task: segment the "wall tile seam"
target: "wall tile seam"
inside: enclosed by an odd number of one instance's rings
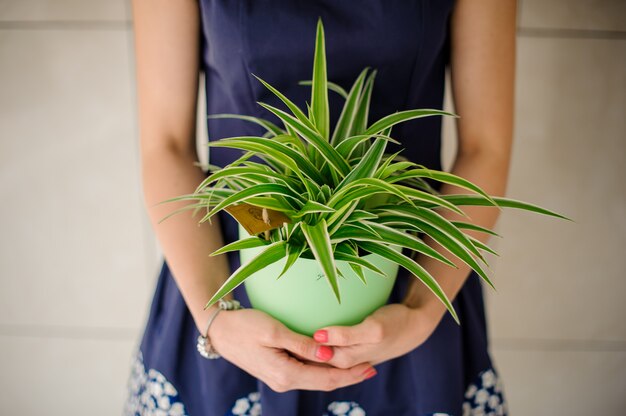
[[[92,340],[106,340],[115,341],[136,340],[143,329],[139,327],[123,328],[88,326],[68,326],[62,327],[54,325],[6,325],[0,324],[0,337],[10,338],[66,339],[87,341]],[[574,352],[626,352],[626,341],[608,340],[562,339],[505,338],[491,338],[491,348],[496,351]]]
[[[33,30],[31,31],[44,30],[71,31],[79,30],[84,31],[124,31],[132,29],[132,20],[40,20],[35,20],[31,21],[25,20],[16,20],[14,21],[0,21],[0,30]]]
[[[621,40],[626,39],[626,31],[610,30],[582,29],[556,28],[532,27],[518,26],[517,31],[517,35],[520,37],[541,38],[558,39],[587,39],[610,40]]]
[[[626,341],[618,340],[572,339],[549,339],[527,338],[491,338],[491,345],[494,350],[507,351],[541,351],[548,352],[552,351],[567,352],[626,352]]]
[[[122,20],[12,20],[0,21],[0,30],[81,30],[92,31],[108,30],[115,31],[132,29],[132,19],[124,19]],[[559,38],[616,40],[626,39],[626,31],[616,30],[560,28],[517,26],[517,35],[523,37],[546,38]]]
[[[23,338],[56,339],[89,340],[101,340],[118,341],[135,340],[140,336],[141,327],[122,327],[78,326],[38,325],[12,325],[0,324],[0,338]]]

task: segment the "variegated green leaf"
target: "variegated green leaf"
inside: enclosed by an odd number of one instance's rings
[[[343,261],[347,262],[350,267],[354,272],[358,278],[362,281],[364,285],[367,285],[367,281],[363,272],[363,268],[358,264],[350,261],[346,261],[346,257],[358,257],[358,248],[354,247],[349,242],[344,244],[339,244],[335,245],[334,250],[335,259],[341,261],[338,257],[344,256]]]
[[[385,192],[389,194],[394,195],[412,205],[411,195],[407,194],[400,186],[392,184],[376,178],[361,178],[355,180],[348,184],[342,189],[336,192],[330,200],[327,205],[336,209],[338,209],[346,204],[351,202],[360,195],[359,188],[365,188],[371,196],[377,192]],[[415,194],[414,190],[411,190],[411,193]],[[449,204],[454,208],[457,209],[453,205]],[[367,191],[364,196],[368,195]]]
[[[424,202],[428,204],[435,204],[435,206],[444,207],[456,213],[466,217],[467,215],[444,197],[440,197],[420,190],[405,186],[401,185],[395,184],[395,188],[413,201],[420,201]]]
[[[430,178],[440,182],[457,186],[477,193],[489,201],[492,205],[496,206],[495,201],[481,188],[469,181],[456,175],[450,173],[423,168],[417,169],[410,170],[389,179],[392,183],[409,178]]]
[[[327,163],[331,166],[343,177],[350,171],[350,167],[345,159],[337,152],[335,148],[330,145],[317,131],[310,128],[302,123],[297,119],[283,111],[263,103],[258,103],[279,118],[287,125],[297,131],[299,135],[318,151]]]
[[[349,225],[367,232],[373,237],[377,238],[380,240],[384,240],[384,239],[377,231],[364,221],[359,222],[351,223]],[[344,224],[341,226],[345,226],[348,224]]]
[[[345,221],[351,214],[356,208],[358,201],[352,201],[354,202],[345,205],[330,215],[325,215],[321,217],[327,219],[329,234],[333,234],[337,229],[343,225]]]
[[[500,207],[507,208],[514,208],[533,212],[572,221],[571,219],[564,216],[553,211],[528,203],[513,199],[500,197],[491,197]],[[484,198],[474,195],[445,195],[441,197],[454,205],[461,206],[491,206]]]
[[[262,208],[266,208],[272,210],[281,212],[291,219],[292,219],[296,212],[292,206],[292,205],[285,201],[274,197],[265,197],[261,196],[259,197],[252,197],[247,199],[246,202],[251,205]]]
[[[270,133],[274,136],[286,133],[279,127],[273,123],[267,120],[261,118],[243,115],[222,113],[223,114],[216,114],[208,115],[206,119],[221,119],[225,118],[238,119],[251,122],[259,125],[263,127]]]
[[[329,90],[334,92],[338,94],[344,98],[345,99],[347,99],[348,95],[348,94],[345,89],[344,89],[340,86],[337,84],[330,81],[327,81],[328,87]],[[298,82],[299,85],[306,86],[311,86],[313,81],[309,80],[303,80]]]
[[[368,225],[376,231],[377,235],[371,233],[364,229],[353,224],[346,225],[331,235],[331,242],[336,243],[341,242],[345,240],[366,241],[398,245],[426,255],[452,267],[456,267],[453,263],[435,250],[413,235],[399,231],[381,224],[369,223]]]
[[[384,278],[389,277],[383,273],[380,269],[370,262],[361,257],[344,253],[339,252],[335,252],[335,259],[338,260],[344,261],[358,265],[368,269]]]
[[[359,265],[352,262],[349,262],[348,264],[358,278],[362,281],[364,285],[367,285],[367,281],[363,272],[363,268]]]
[[[290,189],[282,185],[276,184],[261,184],[259,185],[255,185],[240,191],[226,198],[214,207],[207,215],[210,217],[219,211],[230,205],[233,205],[247,200],[252,197],[264,195],[279,195],[299,203],[303,203],[298,195],[294,195]]]
[[[340,295],[337,280],[337,271],[326,222],[323,220],[312,226],[302,222],[301,227],[311,250],[315,258],[319,263],[339,303],[341,303]]]
[[[381,178],[381,174],[399,155],[402,151],[403,150],[400,150],[392,154],[387,154],[383,155],[385,158],[383,162],[378,166],[375,173],[374,172],[374,177]]]
[[[457,241],[471,253],[484,261],[484,259],[481,254],[463,232],[462,232],[449,221],[438,213],[432,210],[420,207],[399,206],[390,212],[393,212],[408,216],[413,220],[418,219],[425,222],[446,234],[451,238]]]
[[[367,151],[361,160],[343,180],[337,187],[337,189],[341,189],[348,184],[362,178],[371,178],[374,174],[382,159],[387,142],[381,138],[377,138],[372,146]]]
[[[419,218],[413,218],[413,222],[420,228],[430,237],[448,251],[466,264],[471,268],[493,288],[496,289],[491,280],[478,263],[472,256],[471,252],[459,242],[444,232]]]
[[[255,236],[235,241],[226,245],[219,249],[209,254],[210,256],[214,256],[229,252],[258,247],[263,246],[268,244],[267,241]]]
[[[203,181],[199,188],[202,189],[206,187],[212,182],[222,178],[229,177],[245,179],[258,183],[265,183],[273,181],[280,183],[290,188],[295,193],[301,193],[301,188],[300,187],[302,184],[285,175],[281,175],[270,169],[260,169],[256,167],[234,166],[236,167],[228,167],[217,172],[216,172]]]
[[[252,151],[268,155],[297,174],[301,173],[310,177],[314,182],[323,183],[324,179],[310,161],[297,151],[279,142],[273,140],[247,136],[241,137],[223,139],[211,145],[217,147],[226,147]]]
[[[221,188],[211,188],[210,193],[198,193],[183,195],[176,197],[171,198],[158,203],[157,205],[174,202],[183,201],[208,201],[214,197],[219,198],[225,198],[236,193],[236,191],[231,189]],[[209,205],[209,203],[206,204]]]
[[[460,229],[464,229],[476,231],[485,233],[493,236],[500,237],[502,237],[500,235],[489,229],[479,226],[475,224],[459,221],[452,221],[453,225]]]
[[[158,224],[160,224],[171,217],[186,211],[194,210],[193,214],[192,212],[192,218],[193,216],[194,218],[198,211],[206,207],[207,206],[203,203],[198,203],[194,204],[189,204],[175,210],[171,212],[162,218],[158,221]]]
[[[287,258],[285,265],[281,273],[277,276],[277,280],[285,274],[291,267],[301,255],[306,247],[305,245],[298,245],[291,243],[287,242],[286,246]]]
[[[320,213],[324,212],[329,213],[335,212],[335,210],[325,205],[312,200],[308,200],[305,204],[300,211],[295,214],[293,218],[295,219],[299,219],[308,214],[315,213]]]
[[[338,144],[336,148],[338,152],[346,159],[348,159],[350,165],[352,166],[356,165],[360,161],[363,156],[361,155],[352,157],[354,150],[361,144],[367,142],[372,138],[382,138],[388,141],[396,144],[400,144],[399,142],[392,138],[388,136],[380,134],[375,135],[361,135],[351,136],[346,138]]]
[[[346,222],[355,222],[372,219],[376,219],[377,215],[367,211],[361,210],[354,210],[350,216],[346,219]]]
[[[279,98],[289,109],[295,117],[310,128],[314,128],[314,126],[308,119],[301,109],[279,91],[267,82],[262,79],[256,75],[252,74],[256,78],[269,90]]]
[[[351,130],[356,114],[358,101],[360,97],[364,82],[366,76],[369,68],[365,68],[356,79],[346,99],[331,139],[331,143],[337,148],[337,144],[342,142],[348,135]]]
[[[206,310],[237,287],[247,279],[252,274],[284,258],[286,254],[285,246],[286,242],[280,241],[269,245],[260,253],[245,264],[241,265],[226,281],[211,298],[205,307]]]
[[[293,134],[283,134],[273,137],[272,140],[280,142],[287,145],[292,145],[292,147],[302,154],[306,154],[306,146],[294,131]]]
[[[329,124],[329,105],[328,98],[327,75],[324,31],[321,19],[319,17],[317,25],[317,30],[314,57],[312,81],[311,102],[312,111],[317,129],[322,137],[328,142],[330,137],[329,134],[330,129]]]
[[[479,240],[471,236],[467,236],[477,248],[484,251],[492,254],[499,257],[499,254],[494,250],[490,247]]]
[[[374,81],[377,73],[375,68],[368,76],[366,80],[362,91],[359,100],[357,111],[349,133],[348,135],[350,136],[363,134],[367,127],[370,104]]]
[[[408,161],[401,161],[392,163],[387,166],[382,166],[375,174],[375,176],[381,179],[385,179],[397,171],[401,171],[407,169],[416,165],[415,163]]]
[[[443,290],[434,278],[421,266],[412,259],[380,243],[376,243],[361,241],[359,246],[371,253],[377,254],[388,259],[393,262],[398,264],[406,269],[414,275],[428,287],[446,307],[457,323],[459,323],[459,319],[453,306]]]
[[[441,115],[456,117],[454,114],[440,110],[428,109],[421,109],[417,110],[406,110],[385,116],[367,128],[362,134],[376,134],[392,126],[406,121],[430,116]]]
[[[378,187],[358,186],[354,186],[354,182],[352,185],[354,189],[352,189],[339,197],[333,196],[334,201],[332,202],[336,205],[327,204],[336,209],[338,209],[344,206],[353,202],[357,202],[363,200],[369,200],[377,195],[381,195],[388,197],[390,193],[386,188]]]

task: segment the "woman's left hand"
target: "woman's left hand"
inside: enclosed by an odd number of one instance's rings
[[[314,338],[318,343],[333,347],[334,355],[326,364],[341,368],[349,368],[361,363],[368,363],[375,365],[407,353],[425,342],[435,329],[443,315],[439,308],[411,308],[403,304],[390,304],[382,307],[366,318],[362,323],[352,326],[333,326],[322,328],[314,333]]]

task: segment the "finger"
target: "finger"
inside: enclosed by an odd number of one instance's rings
[[[340,388],[359,383],[376,375],[376,370],[370,365],[364,363],[348,369],[340,369],[332,367],[327,367],[308,365],[303,365],[298,370],[296,379],[291,383],[294,389],[305,390],[312,390],[331,391]]]
[[[331,359],[334,354],[332,346],[320,345],[311,338],[291,331],[285,327],[281,329],[278,333],[274,343],[274,347],[282,348],[297,356],[300,359],[318,362],[325,362]]]
[[[306,360],[307,359],[299,359],[302,363],[307,365],[316,366],[327,368],[334,367],[332,364],[319,362]]]
[[[313,338],[318,342],[322,344],[336,346],[347,346],[363,344],[368,344],[381,342],[384,336],[383,326],[377,321],[369,318],[361,323],[353,326],[333,326],[324,328],[316,331]]]
[[[326,363],[340,369],[346,369],[351,368],[359,364],[365,363],[372,364],[371,360],[376,351],[372,351],[373,345],[371,344],[363,344],[361,345],[343,347],[337,347],[333,349],[334,351],[333,357]]]
[[[376,370],[371,365],[364,363],[348,369],[341,369],[330,367],[327,368],[315,366],[308,366],[305,370],[300,373],[297,383],[300,385],[296,388],[303,390],[314,390],[331,391],[340,388],[359,383],[376,375]]]

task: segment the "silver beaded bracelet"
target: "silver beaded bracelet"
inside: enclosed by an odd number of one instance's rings
[[[212,346],[208,336],[208,331],[210,326],[220,311],[225,310],[234,310],[243,309],[239,301],[235,300],[230,301],[220,300],[219,299],[218,308],[210,317],[208,321],[204,332],[197,337],[197,350],[204,358],[211,359],[216,359],[222,357]]]

